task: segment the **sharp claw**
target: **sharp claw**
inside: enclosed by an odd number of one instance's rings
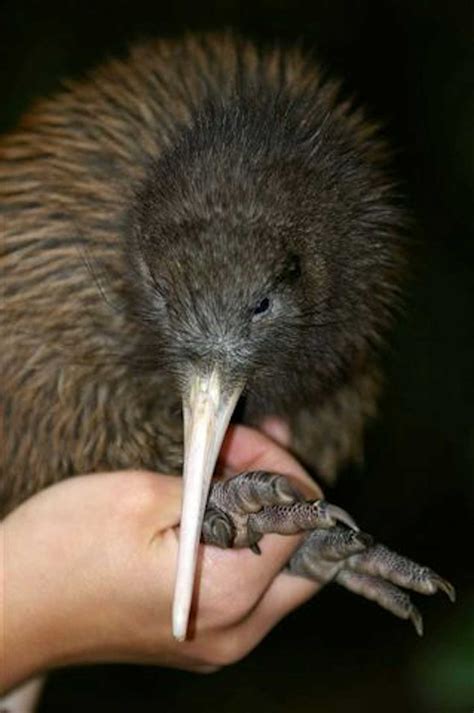
[[[445,592],[452,603],[455,603],[456,599],[456,591],[454,587],[451,583],[437,575],[435,575],[432,579],[435,584],[437,588]]]
[[[359,533],[359,528],[356,523],[350,515],[343,509],[338,506],[329,503],[325,503],[326,510],[328,515],[336,521],[341,522],[353,530]]]
[[[409,617],[415,627],[416,631],[419,636],[423,636],[423,621],[422,616],[418,609],[413,605]]]

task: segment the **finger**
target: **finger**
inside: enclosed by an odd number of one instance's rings
[[[175,526],[179,524],[180,519],[182,488],[182,479],[175,476],[145,471],[120,471],[111,473],[103,473],[81,476],[87,483],[90,490],[96,489],[96,494],[90,498],[95,503],[101,496],[104,506],[112,516],[115,512],[118,517],[125,517],[124,512],[137,523],[141,523],[146,527],[152,527],[156,533]],[[78,481],[77,477],[73,480]]]
[[[228,432],[221,451],[221,463],[236,473],[248,470],[266,470],[288,476],[298,482],[301,489],[310,497],[322,497],[321,491],[299,463],[286,451],[260,432],[242,425],[231,426]]]
[[[259,429],[278,444],[284,448],[288,448],[290,445],[290,430],[288,424],[282,419],[274,417],[264,419]]]
[[[205,672],[214,670],[224,664],[232,663],[242,658],[251,651],[282,618],[312,597],[318,591],[319,585],[303,579],[281,574],[274,581],[251,612],[234,624],[203,633],[203,636],[180,644],[180,659],[176,665],[182,668]],[[202,660],[203,646],[208,658],[215,661],[215,665],[203,664]],[[182,657],[184,651],[188,660],[184,663]]]
[[[243,621],[223,632],[222,636],[227,637],[226,646],[235,647],[239,654],[239,658],[244,656],[257,646],[274,627],[280,621],[287,615],[310,599],[320,590],[321,585],[303,578],[295,577],[281,572],[273,581],[254,608]]]
[[[202,574],[203,580],[210,581],[214,593],[223,601],[235,602],[235,596],[242,594],[239,590],[239,583],[245,582],[245,596],[254,601],[260,598],[275,577],[287,563],[301,542],[302,535],[283,536],[274,534],[269,534],[260,543],[261,554],[257,556],[249,548],[225,550],[209,546],[202,546]]]

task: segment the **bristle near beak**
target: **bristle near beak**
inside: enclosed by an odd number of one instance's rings
[[[223,439],[237,402],[242,391],[241,386],[228,393],[223,393],[222,377],[215,368],[208,376],[195,375],[190,382],[188,393],[183,397],[184,433],[184,467],[183,472],[184,486],[180,528],[178,561],[173,606],[172,622],[173,634],[177,640],[183,641],[186,637],[193,592],[198,548],[204,514],[212,476]]]

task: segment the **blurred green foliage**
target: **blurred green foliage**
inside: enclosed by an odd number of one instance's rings
[[[426,710],[471,710],[474,699],[474,598],[470,597],[457,611],[450,622],[441,628],[435,640],[424,648],[416,658],[413,667],[413,684]]]

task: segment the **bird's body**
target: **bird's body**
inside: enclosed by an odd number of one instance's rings
[[[257,324],[260,342],[250,350],[244,420],[258,424],[264,416],[277,415],[290,422],[295,450],[324,476],[332,477],[341,463],[358,454],[364,421],[374,411],[378,379],[372,349],[384,331],[397,280],[400,212],[394,206],[390,182],[384,171],[384,151],[371,126],[345,104],[338,103],[336,86],[322,82],[318,70],[298,52],[275,49],[265,52],[227,36],[152,43],[136,48],[126,61],[113,61],[60,94],[37,105],[17,129],[0,141],[0,200],[2,300],[2,383],[5,433],[0,502],[3,514],[44,485],[76,473],[133,467],[179,472],[182,463],[181,366],[185,352],[199,360],[222,340],[231,372],[237,354],[245,361],[244,329],[225,330],[215,315],[262,298],[281,279],[289,313],[267,332]],[[161,280],[160,289],[174,280],[171,306],[188,314],[174,330],[173,315],[165,326],[156,297],[150,298],[153,280]],[[146,232],[158,235],[152,246],[135,236]],[[302,270],[303,288],[296,294],[291,283]],[[195,295],[205,295],[207,312],[200,314]],[[147,275],[142,270],[143,249],[149,250]],[[161,330],[152,330],[155,315]]]
[[[320,475],[330,480],[344,462],[359,455],[364,421],[374,413],[378,387],[376,350],[388,324],[398,289],[402,217],[386,165],[386,153],[372,126],[347,103],[340,102],[336,85],[322,81],[318,70],[297,51],[274,49],[264,51],[228,36],[156,42],[136,48],[126,61],[112,61],[63,93],[39,104],[17,129],[0,142],[0,196],[2,299],[2,394],[5,450],[0,483],[0,516],[49,483],[75,474],[129,468],[182,472],[184,487],[172,629],[178,640],[186,637],[200,536],[211,545],[257,547],[264,533],[312,531],[287,565],[291,572],[323,582],[334,581],[377,602],[398,616],[411,619],[421,634],[421,616],[399,585],[430,595],[441,588],[454,598],[452,586],[433,572],[372,542],[339,507],[302,501],[283,478],[260,473],[242,474],[226,485],[214,485],[208,502],[212,473],[229,420],[240,397],[242,420],[257,426],[270,416],[287,422],[295,452]]]

